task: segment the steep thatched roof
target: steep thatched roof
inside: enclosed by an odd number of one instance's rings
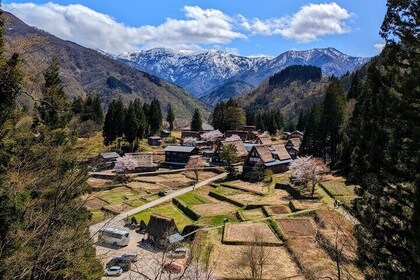
[[[246,157],[248,154],[248,152],[246,148],[241,140],[237,140],[235,141],[221,141],[220,151],[220,153],[223,147],[223,146],[228,145],[234,145],[236,148],[238,158],[239,157]]]
[[[179,233],[173,218],[163,216],[155,214],[151,214],[149,223],[148,224],[146,228],[146,233],[157,238],[162,239],[166,238],[173,234],[178,233]]]

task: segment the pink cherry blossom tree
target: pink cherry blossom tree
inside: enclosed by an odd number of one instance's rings
[[[123,155],[125,156],[118,158],[116,163],[115,166],[115,171],[118,173],[123,173],[127,171],[130,171],[135,170],[136,166],[137,168],[137,161],[132,157],[127,155]]]
[[[201,139],[207,142],[215,142],[218,138],[223,137],[223,133],[222,133],[218,130],[215,130],[211,131],[204,133],[201,135]]]
[[[307,188],[309,183],[311,183],[311,196],[313,196],[315,191],[315,187],[322,179],[325,173],[329,172],[329,169],[321,159],[311,157],[310,155],[305,157],[299,157],[293,161],[290,165],[289,169],[296,177],[296,178],[304,183],[305,188]]]
[[[192,146],[194,146],[197,139],[192,137],[184,137],[182,141],[183,145]]]
[[[225,141],[240,141],[241,139],[239,135],[235,134],[231,135],[231,136],[226,138]]]

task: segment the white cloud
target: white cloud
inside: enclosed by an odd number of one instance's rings
[[[346,25],[346,21],[352,16],[348,11],[337,4],[333,2],[334,3],[318,4],[309,4],[301,7],[301,8],[298,12],[291,16],[285,16],[278,18],[263,20],[256,18],[249,20],[240,15],[237,18],[240,26],[245,29],[256,35],[263,35],[268,36],[275,35],[279,35],[287,39],[293,39],[305,43],[313,41],[324,35],[342,34],[350,31],[350,28]]]
[[[148,25],[137,27],[130,27],[118,22],[108,15],[100,13],[80,4],[75,4],[64,6],[53,3],[40,4],[28,3],[12,3],[3,5],[4,10],[11,12],[28,24],[44,30],[64,39],[73,41],[87,47],[103,50],[115,54],[127,51],[137,50],[141,48],[164,47],[170,47],[174,49],[200,49],[199,44],[225,44],[239,38],[247,38],[244,34],[234,31],[233,19],[222,12],[214,9],[202,9],[196,6],[185,6],[183,10],[187,19],[182,20],[167,18],[164,23],[157,26]]]
[[[378,53],[381,53],[383,49],[385,46],[385,44],[383,43],[377,43],[374,45],[375,46],[373,47],[377,49]]]
[[[124,52],[157,47],[171,48],[175,50],[198,51],[215,46],[219,49],[223,49],[237,53],[237,49],[226,46],[234,40],[248,38],[245,34],[271,36],[279,36],[305,43],[316,40],[321,36],[326,35],[347,33],[350,29],[346,25],[346,21],[352,17],[348,11],[335,3],[317,4],[309,4],[301,7],[299,11],[292,15],[269,19],[248,19],[241,15],[230,16],[217,9],[203,9],[197,6],[186,6],[182,9],[186,18],[182,19],[167,18],[161,25],[146,25],[135,27],[125,25],[108,15],[97,12],[83,5],[73,4],[65,6],[51,2],[45,4],[23,3],[3,4],[4,10],[11,12],[28,24],[49,32],[63,39],[72,41],[94,49],[99,49],[114,54],[118,54]]]

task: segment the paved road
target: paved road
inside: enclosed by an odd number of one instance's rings
[[[227,176],[227,172],[224,172],[199,183],[194,186],[187,187],[173,192],[167,195],[156,200],[122,213],[112,218],[99,223],[95,224],[90,227],[90,231],[91,235],[95,235],[98,231],[100,229],[107,226],[111,226],[116,225],[121,228],[121,221],[125,218],[129,216],[148,209],[163,203],[171,200],[174,198],[184,194],[193,190],[204,186],[210,183],[221,179]]]

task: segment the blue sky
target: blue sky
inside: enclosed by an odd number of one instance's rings
[[[345,53],[355,56],[375,56],[383,41],[378,34],[386,9],[386,0],[354,1],[328,1],[232,0],[193,1],[165,0],[144,1],[134,0],[104,0],[76,1],[59,0],[51,2],[45,1],[14,1],[3,1],[3,8],[13,13],[29,24],[45,30],[61,38],[73,41],[82,45],[116,54],[128,51],[158,47],[172,48],[176,50],[188,50],[219,49],[246,56],[263,54],[275,56],[289,49],[301,50],[324,47],[333,47]]]

